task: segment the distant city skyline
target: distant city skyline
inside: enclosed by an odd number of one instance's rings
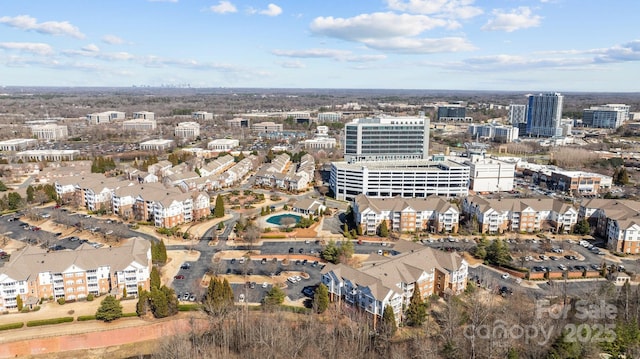
[[[35,0],[27,2],[4,1],[0,10],[0,86],[60,86],[123,87],[139,86],[287,88],[412,89],[577,92],[640,92],[640,37],[629,29],[635,23],[640,3],[633,1],[559,0],[426,0],[318,1],[275,0],[262,2],[233,0],[117,0],[100,2]]]

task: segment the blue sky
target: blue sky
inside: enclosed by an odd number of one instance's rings
[[[207,0],[3,0],[0,9],[0,86],[79,86],[188,85],[195,87],[332,88],[443,89],[462,90],[640,92],[640,35],[637,29],[640,0],[276,0],[269,1]]]

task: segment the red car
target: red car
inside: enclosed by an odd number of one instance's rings
[[[177,275],[173,278],[176,279],[180,279],[178,280],[183,279],[185,278],[184,275]]]

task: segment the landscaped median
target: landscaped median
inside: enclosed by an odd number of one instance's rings
[[[17,322],[15,323],[11,323],[0,325],[0,331],[14,329],[18,329],[23,327],[24,326],[24,322]]]

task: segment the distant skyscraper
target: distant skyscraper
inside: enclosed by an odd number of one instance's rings
[[[429,133],[429,117],[419,116],[421,117],[385,117],[357,119],[345,125],[345,140],[344,157],[347,162],[422,159],[428,159]]]
[[[509,107],[509,123],[510,123],[514,126],[518,126],[519,123],[526,123],[526,105],[516,104],[510,104]]]
[[[559,93],[546,93],[537,95],[529,95],[528,97],[526,134],[532,137],[561,137],[562,133],[561,120],[563,104],[563,96]]]

